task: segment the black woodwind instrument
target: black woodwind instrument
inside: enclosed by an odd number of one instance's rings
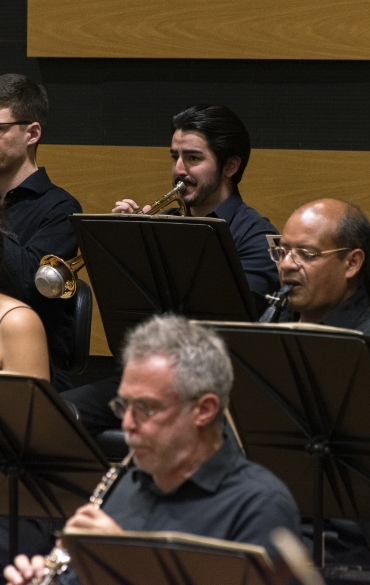
[[[265,323],[273,323],[278,321],[282,308],[284,308],[288,300],[288,296],[293,286],[289,284],[286,284],[281,287],[279,291],[274,293],[271,295],[266,295],[266,297],[269,301],[269,305],[260,318],[258,322]]]

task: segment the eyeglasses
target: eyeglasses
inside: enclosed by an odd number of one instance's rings
[[[0,122],[0,135],[4,133],[6,129],[1,127],[3,126],[19,125],[26,124],[30,124],[33,122],[27,121],[15,121],[13,122]]]
[[[288,248],[281,246],[269,248],[269,253],[271,258],[274,262],[278,263],[284,259],[290,253],[294,262],[299,265],[305,263],[309,263],[316,258],[324,255],[346,250],[351,251],[352,249],[344,247],[344,248],[313,252],[303,248]]]
[[[179,402],[173,403],[164,407],[153,407],[143,401],[136,401],[130,404],[127,400],[119,396],[117,396],[108,403],[113,412],[119,419],[123,419],[127,411],[131,409],[132,416],[136,422],[145,422],[157,414],[179,404]]]

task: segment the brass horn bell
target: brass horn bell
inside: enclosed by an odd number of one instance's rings
[[[76,291],[76,278],[75,274],[84,266],[84,260],[81,254],[72,259],[65,261],[54,255],[50,254],[43,257],[40,262],[40,266],[35,275],[35,285],[37,289],[43,296],[54,299],[59,298],[67,299],[73,296]],[[177,201],[180,207],[182,217],[186,215],[186,206],[183,200],[179,194],[179,191],[185,191],[186,185],[180,180],[172,190],[153,203],[148,215],[154,215],[173,202]],[[139,207],[134,213],[141,214],[142,211]]]
[[[81,254],[72,259],[65,261],[54,255],[50,254],[44,256],[40,262],[40,267],[37,272],[35,278],[35,285],[39,292],[44,296],[50,298],[70,298],[76,293],[76,279],[75,275],[84,265],[84,261]]]

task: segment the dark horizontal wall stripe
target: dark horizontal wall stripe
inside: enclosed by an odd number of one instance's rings
[[[162,60],[62,59],[38,59],[29,64],[28,68],[36,78],[44,83],[49,95],[51,107],[50,123],[44,138],[47,143],[143,146],[168,146],[170,139],[170,121],[173,114],[191,104],[205,102],[226,104],[240,115],[250,132],[253,148],[273,148],[331,150],[370,150],[370,62],[323,61],[274,61]],[[1,57],[1,72],[9,71],[9,59],[6,67]],[[19,69],[20,59],[16,63]]]
[[[1,7],[0,30],[0,45],[4,42],[26,41],[27,25],[27,0],[1,0],[0,9]]]

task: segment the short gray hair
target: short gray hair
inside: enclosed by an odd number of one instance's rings
[[[128,333],[123,351],[123,366],[132,361],[139,361],[147,359],[153,355],[159,355],[167,358],[175,370],[174,379],[174,391],[180,395],[183,399],[190,400],[208,392],[214,393],[220,398],[221,412],[228,406],[229,396],[233,380],[233,371],[231,361],[224,342],[218,334],[212,329],[190,321],[183,317],[171,315],[153,317]]]

